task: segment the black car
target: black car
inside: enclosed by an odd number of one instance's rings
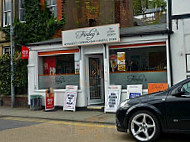
[[[116,122],[117,130],[123,132],[127,132],[128,128],[132,136],[138,141],[142,142],[146,142],[155,141],[159,136],[161,132],[190,132],[190,79],[187,79],[175,85],[167,90],[162,92],[158,92],[141,96],[133,99],[123,101],[120,106],[116,113]]]

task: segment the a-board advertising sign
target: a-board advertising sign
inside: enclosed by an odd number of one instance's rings
[[[134,98],[142,95],[142,85],[127,85],[127,89],[128,99]]]
[[[54,110],[54,93],[52,88],[51,88],[47,90],[46,89],[45,98],[45,109],[46,111],[50,110]]]
[[[151,93],[167,90],[168,88],[168,84],[166,83],[149,83],[148,86],[148,91],[149,95]]]
[[[105,112],[116,112],[118,108],[120,103],[121,89],[121,85],[110,85],[108,88],[107,99],[106,98],[105,108]]]
[[[66,88],[66,92],[64,97],[64,101],[63,112],[64,110],[68,110],[75,111],[76,110],[76,106],[77,94],[78,86],[71,85],[67,85]]]

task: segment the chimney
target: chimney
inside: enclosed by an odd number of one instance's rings
[[[115,23],[120,23],[120,27],[122,28],[126,27],[130,27],[133,26],[133,4],[132,0],[116,0],[115,3]]]

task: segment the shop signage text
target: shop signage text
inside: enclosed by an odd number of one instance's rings
[[[105,108],[105,112],[116,112],[117,108],[118,109],[120,102],[121,89],[121,85],[112,85],[108,87],[108,93],[106,97],[107,97],[106,102]]]
[[[63,47],[76,46],[87,45],[94,44],[98,44],[114,42],[119,42],[120,40],[119,28],[119,24],[114,24],[112,25],[100,26],[87,28],[79,29],[74,30],[62,31],[62,39]]]

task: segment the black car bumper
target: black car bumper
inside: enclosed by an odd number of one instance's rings
[[[116,123],[117,131],[122,132],[127,132],[127,127],[125,125],[125,118],[126,110],[124,109],[119,108],[116,113]]]
[[[123,125],[121,125],[118,119],[116,119],[116,123],[117,131],[122,132],[127,132],[127,129],[124,128]]]

